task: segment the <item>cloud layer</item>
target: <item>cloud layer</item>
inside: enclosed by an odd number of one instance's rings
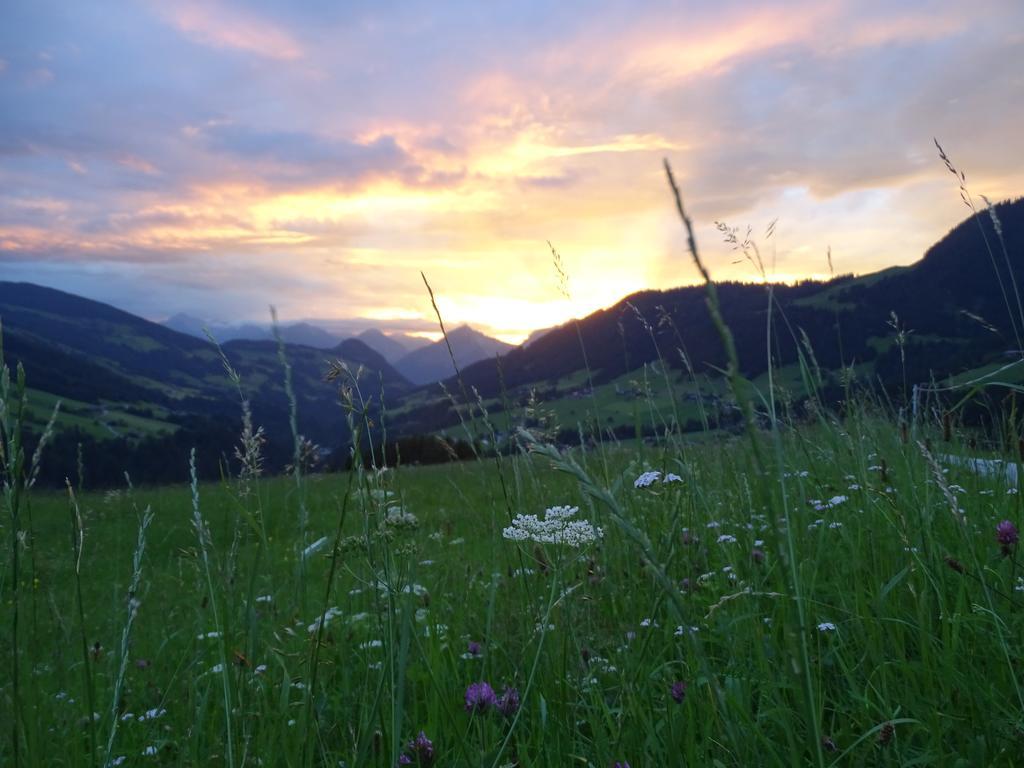
[[[262,320],[270,302],[286,317],[370,318],[376,324],[421,331],[432,315],[419,273],[426,272],[451,323],[467,321],[510,339],[610,303],[632,290],[693,282],[660,167],[663,156],[672,160],[700,229],[698,235],[716,276],[753,279],[749,264],[737,264],[713,226],[716,220],[761,232],[772,219],[780,219],[767,248],[776,277],[827,275],[827,248],[840,272],[862,272],[914,260],[962,216],[958,194],[935,155],[931,137],[939,136],[976,191],[994,198],[1024,193],[1024,32],[1024,6],[1015,0],[877,2],[872,0],[701,2],[506,3],[296,4],[273,0],[245,4],[220,1],[199,3],[13,3],[0,30],[0,275],[56,285],[157,318],[183,310],[212,320]],[[547,242],[557,246],[572,280],[569,299],[560,294]]]

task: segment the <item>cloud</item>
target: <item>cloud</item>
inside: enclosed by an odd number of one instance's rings
[[[299,41],[280,26],[251,13],[216,2],[187,2],[161,3],[158,10],[161,16],[192,41],[211,47],[243,52],[274,60],[293,61],[303,57],[303,50]]]
[[[292,3],[270,0],[93,8],[83,3],[52,9],[23,5],[0,32],[5,69],[0,74],[0,188],[0,260],[5,268],[72,285],[101,288],[99,274],[130,275],[110,282],[125,294],[160,280],[163,314],[216,302],[241,319],[262,320],[263,305],[273,301],[287,318],[375,316],[404,310],[432,324],[418,271],[427,270],[451,317],[514,333],[611,303],[628,291],[696,280],[684,259],[661,168],[662,157],[671,158],[717,275],[751,277],[719,241],[714,220],[758,227],[781,218],[772,246],[779,275],[819,274],[829,244],[840,268],[860,271],[913,260],[962,215],[930,142],[938,134],[980,193],[1020,193],[1024,179],[1009,160],[1023,155],[1024,89],[1023,6],[1013,0],[979,0],[975,7],[944,0],[911,0],[896,7],[880,0],[671,2],[521,3],[511,5]],[[560,249],[575,284],[571,303],[559,297],[546,240]],[[41,67],[56,75],[45,87],[29,88],[27,77]]]
[[[344,184],[371,177],[399,174],[414,175],[420,171],[392,136],[379,136],[367,142],[328,138],[307,132],[255,130],[234,124],[220,124],[203,131],[201,135],[209,153],[234,156],[251,169],[256,164],[261,179],[298,179],[309,185],[322,179]]]

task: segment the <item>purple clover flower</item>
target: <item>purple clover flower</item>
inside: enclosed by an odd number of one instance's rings
[[[1019,533],[1017,528],[1011,520],[1004,520],[997,525],[996,530],[998,543],[1001,545],[1003,555],[1006,556],[1010,555],[1013,547],[1019,542]]]
[[[475,657],[480,655],[481,651],[481,644],[476,641],[469,641],[467,645],[467,650],[470,655]]]
[[[687,682],[679,680],[681,681],[676,681],[671,685],[670,694],[673,700],[678,704],[682,704],[685,699],[688,686]]]
[[[434,746],[431,740],[426,736],[425,732],[421,730],[415,738],[409,742],[407,749],[415,758],[415,763],[423,768],[431,766],[434,760]]]
[[[625,761],[616,761],[613,766],[613,768],[630,768],[629,762]]]
[[[490,708],[497,705],[497,698],[493,689],[485,680],[480,682],[472,683],[467,687],[465,694],[465,709],[470,712],[484,713]]]
[[[506,687],[497,703],[497,708],[505,718],[512,718],[520,708],[520,695],[518,690],[513,687]]]

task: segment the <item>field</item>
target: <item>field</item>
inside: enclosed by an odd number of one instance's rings
[[[235,477],[218,484],[67,494],[37,491],[20,499],[18,520],[5,519],[4,603],[8,621],[0,654],[7,674],[0,688],[1,762],[52,766],[141,765],[507,766],[1015,765],[1024,750],[1021,591],[1015,526],[1022,519],[1017,480],[996,463],[979,472],[957,461],[970,437],[923,421],[903,430],[877,405],[863,404],[840,419],[821,410],[778,421],[774,429],[697,442],[613,445],[561,453],[520,434],[521,452],[451,465],[269,478]],[[519,541],[502,534],[517,517],[564,505],[580,508],[573,516],[520,523]]]

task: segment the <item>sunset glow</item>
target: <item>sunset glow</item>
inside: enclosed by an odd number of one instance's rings
[[[204,3],[13,3],[0,32],[0,278],[50,284],[160,320],[179,311],[226,322],[264,321],[269,303],[286,319],[364,319],[366,327],[434,334],[437,325],[420,274],[427,274],[447,325],[466,323],[509,341],[611,304],[633,291],[695,282],[661,168],[663,157],[673,162],[715,277],[754,280],[757,272],[723,243],[714,222],[753,228],[776,280],[829,276],[826,255],[830,247],[836,273],[860,273],[914,261],[965,214],[955,185],[936,156],[933,135],[965,170],[972,191],[997,199],[1024,193],[1024,7],[1016,0],[981,0],[973,4],[920,0],[897,5],[849,0],[701,3],[436,4],[295,6],[274,0],[245,4],[220,1]],[[559,251],[570,280],[568,298],[560,289],[549,242]],[[762,234],[778,218],[772,238]]]

